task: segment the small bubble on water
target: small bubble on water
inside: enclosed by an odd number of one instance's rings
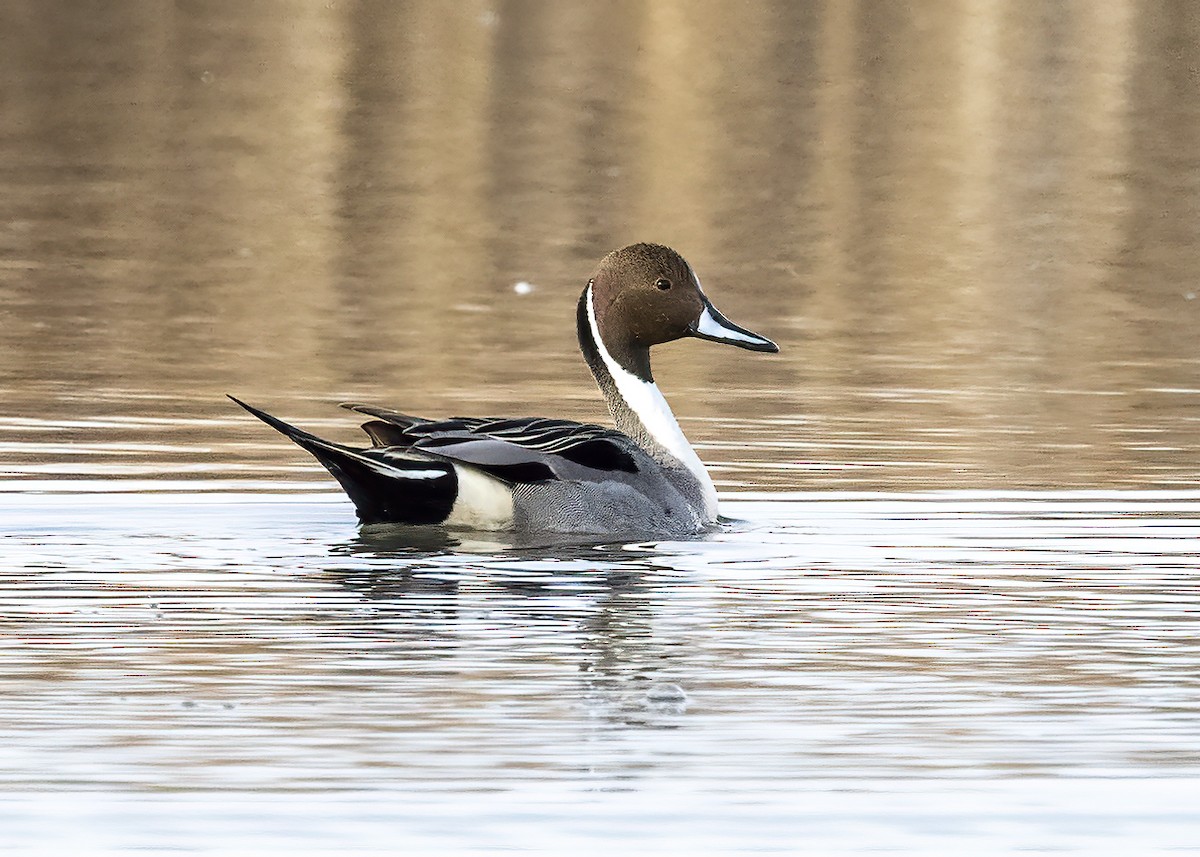
[[[646,692],[646,699],[651,702],[658,703],[681,703],[686,702],[688,698],[686,692],[676,684],[670,683],[660,683],[652,686]]]
[[[526,295],[532,293],[535,289],[534,285],[525,281],[519,281],[513,285],[513,291],[519,295]]]
[[[1185,300],[1191,301],[1196,299],[1196,292],[1192,291],[1188,291],[1184,295]]]
[[[205,70],[199,75],[199,79],[202,83],[206,84],[210,84],[214,79],[213,74],[209,71]]]

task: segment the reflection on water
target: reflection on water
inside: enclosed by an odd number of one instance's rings
[[[255,4],[47,4],[10,0],[0,6],[0,432],[0,831],[22,854],[177,848],[314,850],[413,851],[542,847],[555,854],[641,843],[656,852],[1052,849],[1098,854],[1194,847],[1200,825],[1197,604],[1200,201],[1200,6],[1163,0],[1081,4],[943,3],[529,4],[524,2]],[[358,435],[337,400],[372,401],[422,414],[543,414],[601,421],[602,404],[574,347],[573,304],[596,258],[632,240],[660,240],[684,252],[724,311],[781,343],[781,355],[761,359],[696,341],[660,349],[654,369],[738,521],[707,540],[623,545],[528,544],[472,533],[361,533],[319,466],[228,404],[228,390],[338,440]]]
[[[1200,783],[1200,638],[1195,634],[1200,494],[1125,493],[770,498],[729,504],[740,522],[704,540],[534,549],[470,541],[414,547],[354,534],[350,504],[325,496],[271,499],[237,494],[64,496],[10,495],[0,503],[5,692],[0,707],[7,751],[0,786],[10,796],[39,790],[42,801],[0,797],[0,818],[32,844],[34,827],[68,803],[106,808],[82,819],[97,841],[124,848],[226,842],[236,833],[263,847],[331,842],[347,830],[369,830],[364,847],[565,843],[579,835],[579,813],[648,843],[686,842],[827,852],[906,841],[923,852],[999,843],[1076,848],[1183,845],[1195,834]],[[242,793],[256,802],[257,831],[244,830]]]
[[[47,15],[34,0],[12,0],[0,12],[0,184],[0,390],[9,417],[46,422],[0,425],[0,441],[22,444],[13,457],[64,476],[80,458],[64,456],[52,427],[67,420],[71,442],[153,444],[159,430],[182,445],[237,439],[245,461],[301,462],[299,454],[264,450],[263,429],[235,416],[220,394],[229,390],[301,421],[337,420],[327,405],[351,397],[424,413],[545,413],[594,420],[604,414],[573,343],[573,302],[597,258],[634,239],[677,245],[727,313],[781,342],[783,354],[767,361],[695,341],[660,350],[657,373],[724,487],[1184,487],[1197,483],[1198,314],[1200,102],[1191,72],[1200,62],[1200,15],[1187,4],[1114,2],[1033,10],[1008,2],[879,9],[851,4],[739,3],[699,10],[673,2],[625,6],[347,2],[278,8],[253,5],[167,7],[139,0]],[[195,437],[179,417],[210,421],[211,433]],[[162,422],[109,424],[114,416]]]

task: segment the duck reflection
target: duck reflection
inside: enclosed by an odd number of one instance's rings
[[[581,543],[577,539],[523,541],[518,537],[416,528],[363,529],[354,539],[333,547],[332,554],[348,561],[329,564],[321,576],[362,596],[371,616],[339,631],[374,638],[385,634],[400,645],[396,656],[438,659],[447,675],[471,680],[478,692],[503,694],[531,681],[541,685],[529,692],[560,695],[591,724],[674,729],[690,700],[673,669],[680,649],[679,641],[665,638],[655,630],[655,601],[665,596],[661,575],[679,576],[660,561],[656,543]],[[574,689],[563,694],[563,676]]]

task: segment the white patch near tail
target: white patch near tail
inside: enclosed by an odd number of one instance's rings
[[[444,523],[451,526],[459,526],[483,530],[499,530],[511,527],[513,520],[513,498],[510,486],[473,468],[455,463],[454,467],[458,480],[458,493],[449,516]]]
[[[382,474],[395,477],[401,477],[411,479],[436,479],[446,475],[445,470],[434,469],[424,470],[409,469],[404,467],[386,468],[375,465],[371,468]],[[411,463],[418,460],[415,456],[391,452],[383,452],[382,457],[389,462],[393,461]],[[371,467],[374,461],[362,455],[359,460]]]

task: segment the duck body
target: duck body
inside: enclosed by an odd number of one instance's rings
[[[488,530],[560,533],[684,535],[702,532],[717,523],[717,493],[705,468],[685,438],[649,370],[649,347],[689,335],[760,351],[778,351],[773,342],[728,322],[709,302],[689,264],[668,247],[640,243],[608,254],[580,295],[576,321],[581,350],[609,406],[617,428],[540,417],[427,419],[365,404],[342,405],[371,419],[362,425],[373,446],[359,449],[319,438],[237,399],[232,400],[313,454],[348,492],[362,524],[436,525]]]

